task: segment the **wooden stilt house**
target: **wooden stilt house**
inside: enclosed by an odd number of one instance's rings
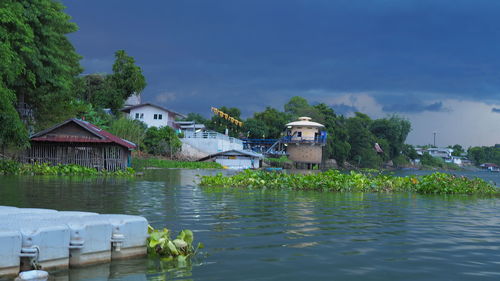
[[[21,156],[21,161],[25,163],[49,163],[53,165],[60,164],[75,164],[100,170],[106,170],[113,171],[126,168],[130,166],[131,158],[131,150],[136,148],[136,144],[120,138],[88,122],[73,118],[50,128],[32,135],[30,139],[31,147]]]

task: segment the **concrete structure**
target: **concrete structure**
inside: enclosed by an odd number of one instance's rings
[[[54,210],[38,209],[25,209],[13,207],[0,206],[0,279],[6,276],[14,276],[21,270],[30,270],[33,263],[39,265],[45,270],[58,270],[67,268],[108,262],[112,259],[119,259],[146,255],[147,221],[144,217],[125,215],[100,215],[96,213],[84,212],[58,212]]]
[[[196,132],[189,131],[185,131],[184,136],[181,140],[183,144],[182,149],[182,155],[186,157],[198,159],[205,157],[209,155],[230,150],[243,150],[243,142],[239,139],[230,137],[226,135],[215,132],[210,131]]]
[[[295,166],[305,166],[306,168],[310,168],[314,165],[319,165],[322,161],[322,150],[326,142],[326,132],[323,131],[324,125],[311,121],[311,118],[307,117],[300,117],[298,121],[293,122],[286,124],[286,136],[282,138],[281,142],[287,146],[286,150],[290,160],[294,162]]]
[[[261,167],[261,160],[263,159],[263,155],[247,150],[228,150],[230,151],[221,152],[214,154],[210,155],[199,160],[200,161],[214,161],[230,169],[255,169]]]
[[[129,107],[123,108],[121,111],[126,113],[129,118],[141,121],[145,123],[149,127],[161,127],[168,126],[178,130],[178,126],[175,122],[175,119],[179,117],[183,119],[184,115],[167,109],[160,106],[149,103],[145,103]]]

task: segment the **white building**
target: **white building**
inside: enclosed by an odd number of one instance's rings
[[[185,116],[178,113],[156,105],[148,103],[144,103],[133,106],[127,107],[120,111],[127,113],[129,118],[138,120],[143,122],[149,127],[153,126],[158,127],[168,126],[174,128],[178,127],[175,123],[175,119],[179,117],[183,118]]]
[[[263,157],[262,154],[259,154],[252,151],[244,150],[230,150],[210,155],[199,160],[200,161],[214,161],[229,169],[255,169],[260,168],[261,161]]]

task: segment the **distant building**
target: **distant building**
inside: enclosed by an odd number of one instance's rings
[[[199,161],[214,161],[230,169],[253,169],[260,168],[262,158],[263,158],[262,154],[259,154],[252,151],[244,150],[230,150],[222,152],[216,153],[197,160]]]
[[[131,162],[131,150],[135,149],[136,145],[129,141],[120,138],[88,122],[73,118],[50,128],[32,135],[30,139],[31,145],[24,153],[21,157],[21,161],[25,163],[48,163],[52,165],[63,164],[75,164],[100,170],[107,170],[112,171],[127,168]]]
[[[206,128],[204,124],[198,124],[194,122],[196,121],[176,121],[175,123],[177,124],[180,129],[184,132],[198,132],[205,131]]]
[[[158,127],[168,126],[177,129],[180,127],[175,123],[175,118],[184,118],[185,116],[181,114],[167,109],[160,106],[149,103],[144,103],[124,108],[120,111],[127,113],[129,118],[141,121],[145,123],[149,127],[153,126]]]
[[[323,129],[324,125],[311,121],[311,118],[307,117],[300,117],[298,121],[293,122],[286,124],[286,135],[281,141],[287,146],[286,150],[290,160],[294,162],[295,166],[306,166],[303,168],[310,168],[314,165],[319,165],[322,161],[322,150],[326,143],[326,133]]]

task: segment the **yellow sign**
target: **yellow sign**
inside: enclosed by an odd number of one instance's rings
[[[215,114],[220,116],[220,117],[225,119],[236,125],[242,127],[244,123],[232,117],[226,113],[225,113],[214,107],[211,107],[211,111]]]

